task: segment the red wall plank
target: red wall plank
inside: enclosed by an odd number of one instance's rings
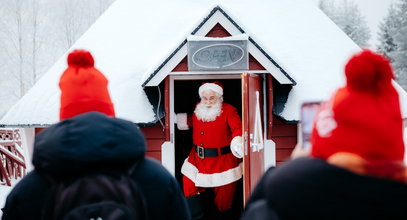
[[[277,149],[276,152],[276,162],[283,162],[289,159],[292,151],[292,149]]]
[[[46,128],[35,128],[35,135],[36,135],[41,132],[41,131],[45,129]]]
[[[297,142],[297,137],[274,137],[273,140],[276,144],[276,149],[293,149]]]
[[[249,70],[266,70],[253,56],[249,54]]]
[[[276,159],[277,165],[284,161],[289,159],[290,156],[292,151],[297,143],[297,124],[287,124],[281,120],[276,117],[273,117],[272,140],[275,142],[276,146]]]
[[[148,152],[150,151],[146,152],[146,156],[157,160],[160,162],[161,160],[161,152],[157,152],[153,151],[155,152]]]
[[[170,78],[171,77],[167,76],[164,81],[164,106],[165,112],[168,117],[165,117],[165,129],[164,127],[165,139],[166,141],[170,141],[170,117],[169,119],[170,111]]]
[[[174,72],[187,72],[188,70],[188,64],[187,57],[186,57],[171,71]]]
[[[156,124],[155,126],[149,127],[141,127],[141,130],[144,134],[146,139],[147,149],[146,155],[161,161],[161,146],[165,141],[165,133],[162,129],[162,128],[160,124]]]
[[[165,139],[165,134],[162,127],[160,126],[156,126],[152,127],[142,127],[141,130],[144,134],[146,138],[151,139]]]
[[[223,26],[222,26],[218,23],[207,33],[206,37],[227,37],[232,35],[224,29]]]
[[[276,125],[286,125],[286,123],[283,123],[285,122],[280,119],[276,117],[273,117],[273,124]]]
[[[290,137],[297,133],[297,125],[295,124],[289,124],[285,125],[281,124],[274,124],[272,130],[272,134],[273,136],[284,137]]]
[[[266,81],[266,91],[267,91],[265,95],[266,95],[267,103],[266,107],[267,121],[267,139],[271,139],[272,135],[273,123],[273,112],[274,94],[273,81],[273,77],[270,75],[272,74],[267,74]]]
[[[161,151],[161,146],[165,141],[165,139],[148,139],[146,140],[147,144],[147,151]]]

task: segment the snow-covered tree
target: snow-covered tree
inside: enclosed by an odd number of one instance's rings
[[[378,36],[379,45],[377,45],[377,50],[391,60],[394,60],[391,56],[392,52],[396,50],[397,48],[394,37],[398,31],[398,27],[400,26],[400,20],[396,8],[394,4],[390,4],[387,14],[379,25],[379,29]]]
[[[326,1],[320,0],[318,4],[318,7],[329,17],[333,20],[337,20],[337,9],[334,3],[334,1]]]
[[[7,1],[3,0],[1,1],[2,7],[2,13],[0,38],[2,42],[2,50],[5,56],[3,56],[6,60],[2,67],[5,72],[1,72],[3,78],[7,79],[10,83],[15,85],[10,94],[10,97],[18,98],[22,96],[26,90],[25,83],[26,79],[27,65],[28,60],[26,56],[28,51],[26,31],[28,27],[27,25],[29,20],[28,6],[27,1],[19,0]]]
[[[334,1],[320,0],[319,5],[320,9],[336,24],[358,45],[362,47],[368,47],[370,38],[371,37],[370,30],[364,17],[360,12],[359,8],[354,2],[346,0],[342,0],[337,6]]]
[[[400,24],[397,28],[397,32],[394,36],[394,39],[398,49],[394,51],[390,54],[394,61],[393,63],[396,70],[396,74],[397,80],[402,87],[407,90],[407,0],[400,0],[398,7],[399,10],[397,14],[400,20]]]
[[[32,43],[32,47],[31,51],[32,51],[31,57],[32,56],[31,60],[32,74],[32,79],[33,85],[37,80],[37,57],[40,46],[39,43],[41,42],[37,40],[38,36],[38,31],[41,21],[40,23],[39,16],[39,2],[37,1],[33,1],[32,4],[32,38],[31,36]]]
[[[2,103],[0,106],[0,118],[4,114],[6,110],[22,96],[55,62],[89,27],[115,0],[7,0],[0,0],[0,13],[2,17],[0,21],[0,80],[0,99]]]

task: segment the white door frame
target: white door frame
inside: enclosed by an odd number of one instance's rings
[[[162,163],[173,176],[175,176],[175,139],[174,135],[175,131],[174,110],[174,80],[206,80],[229,79],[241,79],[241,74],[243,71],[240,72],[228,72],[228,74],[210,74],[208,73],[204,74],[188,74],[188,72],[176,72],[173,74],[169,75],[169,100],[170,104],[169,108],[170,114],[169,112],[170,120],[169,124],[170,130],[170,142],[164,142],[161,148],[162,152],[161,161]],[[275,165],[275,145],[273,141],[269,140],[265,140],[265,155],[265,164],[267,167]],[[267,118],[265,117],[268,115],[263,112],[264,123],[265,127],[267,126],[266,122]],[[262,73],[265,71],[246,71],[245,72]],[[267,129],[264,130],[264,137],[268,137],[266,135]],[[265,100],[265,93],[263,93],[263,100]]]

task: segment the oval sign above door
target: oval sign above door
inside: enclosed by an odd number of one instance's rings
[[[192,56],[192,60],[195,65],[205,68],[210,68],[217,69],[227,67],[232,65],[238,62],[244,58],[244,49],[236,45],[225,43],[219,43],[217,44],[209,45],[201,48],[196,51]]]

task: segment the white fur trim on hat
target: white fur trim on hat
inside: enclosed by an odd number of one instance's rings
[[[199,88],[199,96],[202,97],[203,92],[209,90],[211,90],[217,93],[221,96],[223,95],[223,88],[220,86],[214,83],[206,83],[202,85]]]

